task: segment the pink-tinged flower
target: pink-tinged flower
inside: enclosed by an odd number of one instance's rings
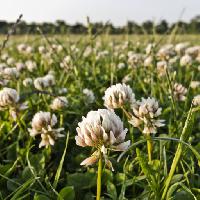
[[[160,108],[157,101],[153,98],[148,97],[147,99],[142,98],[142,100],[137,102],[138,103],[133,106],[133,114],[129,122],[131,124],[135,127],[140,128],[142,131],[142,133],[149,135],[149,134],[153,134],[157,133],[157,128],[160,127],[164,126],[164,120],[159,119],[159,117],[161,114],[162,108]]]
[[[118,84],[112,86],[106,89],[104,97],[103,96],[104,104],[105,106],[110,109],[120,108],[126,104],[127,103],[129,103],[131,105],[135,103],[135,95],[129,85],[123,84],[118,83]]]
[[[200,95],[198,95],[193,98],[193,102],[192,102],[194,106],[200,106]]]
[[[31,123],[32,127],[32,129],[28,129],[30,136],[34,137],[37,135],[41,135],[42,140],[41,141],[39,145],[39,149],[40,148],[43,146],[55,145],[55,140],[59,138],[59,137],[63,137],[65,136],[59,133],[64,130],[64,128],[60,128],[56,129],[54,128],[57,123],[57,116],[56,118],[55,114],[51,114],[50,112],[46,112],[40,111],[41,112],[36,113],[33,118]]]
[[[187,92],[187,88],[185,88],[182,84],[176,83],[175,83],[173,87],[173,93],[176,100],[181,101],[185,101],[186,97],[187,96],[185,96]]]
[[[130,141],[128,141],[124,142],[127,131],[128,130],[123,128],[123,124],[120,118],[115,114],[113,110],[101,109],[97,110],[99,111],[90,111],[85,118],[84,116],[82,120],[79,124],[78,122],[78,124],[77,130],[76,128],[78,134],[75,138],[77,146],[78,145],[84,147],[89,146],[93,147],[97,149],[92,156],[88,158],[81,163],[81,165],[86,165],[86,166],[90,165],[94,163],[98,160],[99,156],[99,152],[100,150],[103,154],[107,165],[111,167],[110,162],[107,158],[107,150],[108,148],[112,150],[119,151],[123,151],[127,149],[130,144]]]
[[[8,109],[11,116],[14,120],[16,120],[18,115],[21,110],[24,110],[28,108],[28,106],[26,102],[22,103],[19,103],[20,96],[19,95],[15,89],[9,88],[3,88],[0,92],[0,110],[4,110]]]

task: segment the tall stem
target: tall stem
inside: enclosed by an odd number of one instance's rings
[[[98,170],[97,185],[97,193],[96,200],[100,200],[101,192],[101,183],[102,169],[102,155],[100,151],[99,155]]]
[[[147,147],[148,155],[149,163],[151,163],[152,159],[152,155],[153,143],[151,137],[152,136],[147,136]]]
[[[182,154],[183,150],[183,144],[181,143],[179,143],[171,166],[169,174],[165,182],[164,189],[161,200],[164,200],[170,186],[171,181],[175,172],[175,170]],[[191,107],[188,113],[187,118],[185,122],[185,124],[181,135],[180,140],[184,142],[185,141],[187,141],[191,133],[193,127],[194,119],[194,112],[191,105]]]

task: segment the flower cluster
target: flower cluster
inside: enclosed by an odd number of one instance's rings
[[[51,74],[47,74],[47,75],[43,77],[39,77],[34,80],[34,87],[39,90],[42,90],[46,88],[54,85],[55,83],[55,79],[53,75]]]
[[[193,105],[198,106],[200,106],[200,95],[195,96],[193,99],[193,103],[192,101]]]
[[[95,101],[95,97],[93,91],[88,89],[89,88],[85,88],[84,90],[83,88],[83,93],[85,97],[85,100],[86,104],[90,104],[94,102]]]
[[[41,139],[42,139],[39,145],[39,149],[40,148],[44,146],[48,147],[49,145],[53,145],[55,144],[55,140],[59,138],[60,137],[64,137],[64,135],[59,133],[64,130],[64,128],[60,128],[56,129],[54,128],[57,123],[57,116],[56,118],[55,114],[51,114],[50,112],[45,112],[41,111],[37,113],[36,113],[33,118],[31,123],[32,127],[32,129],[28,129],[30,136],[34,137],[37,135],[41,135]]]
[[[98,151],[100,151],[104,154],[107,165],[110,166],[111,164],[106,157],[107,148],[118,151],[123,151],[127,149],[130,143],[130,141],[128,141],[124,142],[127,131],[128,130],[123,128],[123,124],[119,117],[115,114],[113,110],[101,109],[97,110],[99,111],[91,111],[88,113],[86,117],[83,117],[82,122],[78,123],[78,128],[76,129],[78,134],[75,138],[76,142],[76,144],[83,147],[90,146],[96,148],[97,150],[93,155],[82,162],[81,164],[86,166],[94,164],[98,159]]]
[[[104,104],[105,106],[110,109],[119,108],[123,106],[127,103],[131,104],[131,105],[135,103],[135,95],[129,85],[124,84],[117,83],[119,84],[113,85],[106,90],[105,93],[104,98],[103,96]]]
[[[160,108],[157,101],[153,98],[148,97],[147,99],[142,98],[142,100],[137,102],[133,107],[133,114],[130,120],[129,121],[133,126],[141,129],[143,133],[148,135],[152,133],[157,133],[157,128],[160,127],[164,126],[164,120],[158,119],[158,118],[161,114],[162,108]]]
[[[27,103],[19,103],[19,100],[20,98],[16,90],[11,88],[2,88],[4,89],[0,91],[0,110],[4,110],[8,109],[10,113],[10,114],[14,120],[16,120],[19,112],[22,110],[26,110],[24,109],[28,108]]]
[[[68,106],[68,101],[65,96],[62,96],[55,98],[50,106],[52,110],[60,110]]]
[[[173,87],[173,94],[176,100],[181,101],[185,101],[186,97],[187,96],[185,96],[187,92],[187,88],[185,88],[182,84],[176,83],[175,83]]]

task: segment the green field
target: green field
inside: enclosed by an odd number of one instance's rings
[[[117,36],[105,35],[63,35],[11,36],[5,46],[0,49],[0,152],[0,199],[4,200],[25,199],[43,200],[50,199],[79,200],[102,199],[123,200],[127,199],[142,200],[200,200],[200,95],[200,46],[199,35],[170,35],[121,35]],[[6,37],[2,35],[0,39],[1,45]]]

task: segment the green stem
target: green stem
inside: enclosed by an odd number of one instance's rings
[[[179,161],[183,151],[183,143],[179,143],[179,144],[176,151],[171,167],[169,174],[165,182],[164,190],[162,196],[161,200],[164,200],[170,185],[172,179],[175,172],[175,170]],[[194,123],[193,116],[193,112],[192,107],[191,107],[188,114],[183,130],[180,139],[180,141],[184,141],[183,142],[187,141],[188,138],[191,133],[193,124]]]
[[[130,113],[126,111],[126,109],[122,106],[121,108],[125,114],[129,121],[130,120],[131,120],[132,117]]]
[[[153,143],[151,137],[152,136],[147,136],[147,147],[148,155],[149,163],[151,163],[152,159],[152,155]]]
[[[63,114],[61,112],[60,117],[60,127],[64,126],[63,125]]]
[[[102,155],[100,151],[99,155],[98,170],[97,185],[97,193],[96,200],[100,200],[101,192],[101,183],[102,169]]]

